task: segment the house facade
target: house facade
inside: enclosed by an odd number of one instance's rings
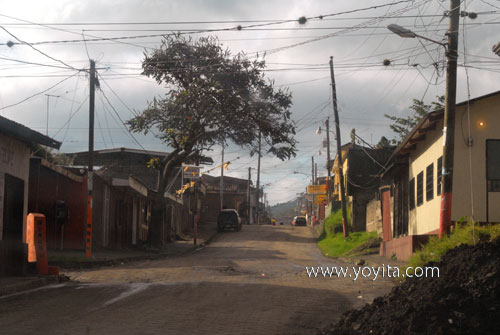
[[[427,114],[397,148],[392,158],[392,164],[384,176],[385,183],[390,185],[393,199],[393,211],[383,211],[384,231],[384,241],[381,247],[381,254],[389,257],[395,254],[400,259],[405,259],[411,256],[412,252],[431,235],[439,233],[443,142],[443,109]],[[472,218],[479,223],[500,222],[500,131],[500,92],[496,92],[457,104],[455,125],[452,214],[451,218],[454,223],[465,217]]]
[[[112,248],[122,248],[147,246],[152,247],[160,247],[176,239],[184,239],[193,233],[193,223],[198,195],[191,190],[187,191],[180,197],[176,195],[176,191],[182,188],[183,180],[181,167],[176,168],[168,179],[169,185],[163,197],[165,203],[163,207],[153,206],[158,193],[158,170],[147,166],[151,159],[164,159],[169,153],[163,152],[142,150],[126,148],[113,148],[94,151],[94,163],[98,168],[95,173],[93,195],[95,205],[93,211],[93,243],[98,246]],[[74,159],[73,164],[77,166],[85,166],[88,160],[88,151],[70,154]],[[210,163],[212,159],[205,157],[199,157],[200,162]],[[199,192],[203,192],[203,188],[198,188]]]
[[[29,177],[30,156],[34,145],[39,144],[58,149],[61,143],[6,118],[0,116],[0,276],[5,275],[21,274],[26,260],[25,254],[26,240],[26,219],[28,211]]]
[[[377,196],[377,192],[379,185],[379,174],[384,171],[384,166],[394,150],[392,147],[384,148],[374,148],[362,146],[354,143],[349,143],[342,146],[344,184],[350,212],[352,229],[355,231],[364,231],[368,228],[376,230],[376,222],[374,229],[372,221],[376,215],[377,209],[377,205],[369,204]],[[332,170],[334,175],[333,196],[333,200],[340,201],[340,182],[338,162],[338,157],[335,157]],[[370,221],[370,225],[367,225],[367,221]]]

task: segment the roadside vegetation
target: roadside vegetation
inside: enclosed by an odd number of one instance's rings
[[[378,247],[373,246],[379,244],[379,240],[377,236],[376,232],[351,232],[347,238],[344,238],[342,226],[342,214],[341,209],[336,209],[325,221],[323,227],[323,231],[319,238],[318,246],[325,255],[331,257],[350,256],[354,256],[373,252],[374,247],[378,251]],[[348,211],[348,221],[350,216]]]
[[[420,267],[431,261],[438,262],[447,251],[463,244],[472,245],[475,243],[491,241],[500,236],[500,225],[487,225],[479,226],[477,223],[473,225],[473,221],[464,222],[465,220],[461,224],[457,224],[449,236],[445,236],[441,240],[436,236],[432,236],[426,244],[409,259],[407,266],[410,267]]]

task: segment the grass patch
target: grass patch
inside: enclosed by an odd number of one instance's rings
[[[342,212],[340,208],[331,214],[325,221],[323,227],[323,231],[317,244],[321,251],[326,255],[330,257],[337,257],[349,254],[351,251],[363,249],[361,246],[364,244],[368,244],[372,243],[374,239],[377,239],[377,232],[351,232],[347,238],[344,238],[342,224]],[[350,215],[349,212],[347,216],[349,221]]]
[[[474,226],[474,234],[473,231],[473,225],[470,221],[467,223],[457,224],[449,236],[445,236],[441,240],[436,236],[432,236],[426,244],[409,259],[407,266],[410,267],[420,267],[431,261],[439,261],[444,254],[449,250],[463,244],[473,245],[475,236],[476,243],[490,241],[500,236],[500,225],[488,225],[480,226],[476,224]]]

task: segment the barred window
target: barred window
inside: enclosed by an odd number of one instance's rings
[[[409,183],[409,206],[410,210],[414,209],[415,207],[415,178],[412,178]]]
[[[423,198],[424,200],[423,193],[423,171],[421,171],[417,176],[417,187],[416,185],[417,191],[417,206],[421,206],[423,203]]]
[[[487,186],[489,192],[500,192],[500,140],[487,140],[486,144],[487,176]]]
[[[434,173],[434,166],[432,162],[426,169],[426,201],[429,201],[433,199],[434,193],[434,176],[433,171]]]
[[[443,158],[442,156],[438,158],[437,165],[437,178],[436,189],[438,197],[440,194],[441,196],[441,192],[442,174],[442,164]]]

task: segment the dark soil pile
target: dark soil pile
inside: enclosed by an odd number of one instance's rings
[[[337,335],[350,334],[430,334],[434,335],[449,334],[500,334],[500,237],[493,242],[476,244],[476,246],[462,245],[447,252],[439,262],[426,264],[429,266],[437,266],[440,270],[440,278],[408,278],[401,284],[396,287],[386,296],[377,298],[371,303],[358,310],[352,310],[345,313],[338,323],[324,330],[320,334],[333,334]]]

